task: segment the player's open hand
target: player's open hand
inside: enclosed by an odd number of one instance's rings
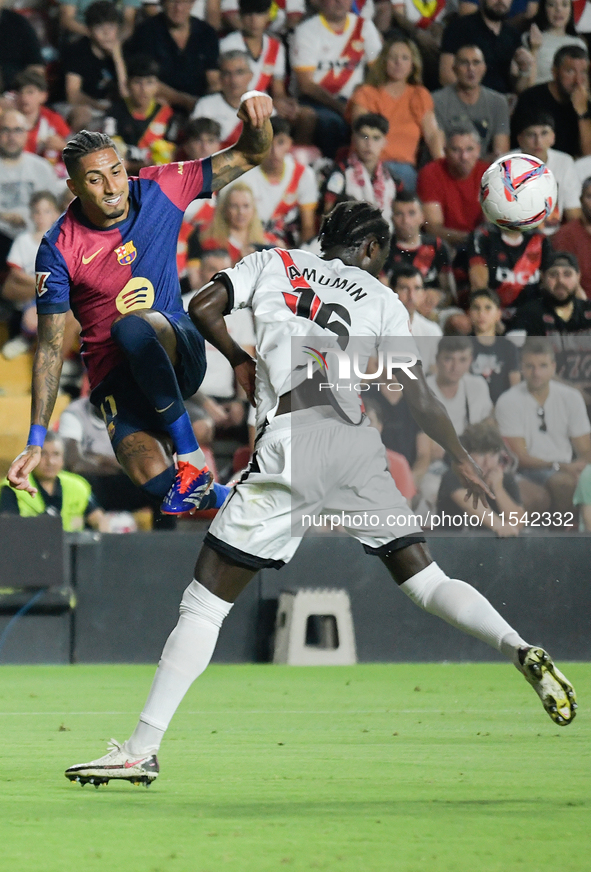
[[[486,483],[481,469],[467,453],[465,457],[462,461],[455,461],[452,468],[467,491],[465,500],[467,503],[471,497],[474,510],[476,509],[479,501],[483,504],[485,508],[489,508],[488,499],[494,499],[494,494]]]
[[[234,371],[238,382],[244,390],[251,405],[254,406],[255,376],[256,366],[255,362],[252,358],[248,357],[249,358],[241,362],[234,367]]]
[[[32,496],[36,495],[37,489],[32,486],[29,481],[28,476],[39,463],[41,456],[41,447],[33,445],[28,445],[23,452],[17,456],[11,465],[7,475],[8,481],[14,488],[27,491]]]
[[[250,91],[244,95],[237,114],[239,119],[255,128],[262,128],[266,121],[271,118],[273,110],[273,102],[270,96],[262,92],[254,91]]]

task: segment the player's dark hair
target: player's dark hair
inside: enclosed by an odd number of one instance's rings
[[[420,199],[417,194],[418,193],[408,190],[401,190],[403,191],[397,192],[396,197],[393,203],[393,207],[398,203],[405,203],[416,202],[420,204]]]
[[[555,358],[555,354],[554,349],[549,339],[545,337],[534,337],[536,336],[527,338],[522,348],[521,353],[522,358],[527,354],[538,354],[549,355],[553,361]]]
[[[109,0],[97,0],[86,9],[84,16],[85,24],[89,29],[93,27],[108,23],[114,23],[119,24],[121,19],[117,7]]]
[[[357,118],[353,123],[352,128],[355,133],[359,133],[362,127],[367,127],[378,130],[385,136],[387,135],[389,128],[389,122],[384,116],[378,113],[365,113]]]
[[[60,212],[57,198],[54,193],[48,190],[40,190],[33,193],[29,201],[29,206],[32,210],[40,201],[47,201],[54,207],[57,212]]]
[[[485,298],[491,301],[497,308],[501,309],[501,302],[499,296],[493,289],[487,288],[482,288],[472,292],[469,297],[469,304],[468,308],[470,308],[477,299]]]
[[[275,116],[270,119],[273,132],[273,136],[283,135],[287,135],[291,137],[291,126],[288,120],[279,116]]]
[[[505,446],[503,440],[499,431],[495,425],[488,422],[479,422],[479,423],[468,426],[460,438],[460,441],[468,453],[499,453],[505,451]]]
[[[238,6],[240,15],[268,13],[272,4],[272,0],[239,0]]]
[[[127,62],[127,73],[128,79],[137,78],[158,77],[160,73],[160,67],[157,61],[149,55],[145,54],[131,56]]]
[[[111,148],[117,151],[115,144],[111,138],[105,134],[99,132],[82,130],[68,141],[62,152],[62,159],[68,171],[69,176],[72,178],[76,170],[81,159],[86,155],[109,148]]]
[[[198,117],[189,121],[185,128],[185,138],[189,140],[198,139],[203,135],[208,135],[217,139],[221,139],[221,127],[219,123],[213,119],[204,117]]]
[[[553,67],[559,69],[565,59],[582,60],[580,59],[589,60],[589,55],[584,47],[574,44],[568,44],[558,49],[553,58]]]
[[[457,335],[453,336],[445,336],[440,339],[437,350],[436,357],[437,358],[444,353],[453,354],[451,353],[462,352],[468,350],[473,351],[473,345],[470,337],[463,335]]]
[[[323,219],[319,234],[320,249],[325,253],[333,249],[354,250],[370,236],[374,236],[381,247],[385,246],[390,238],[390,230],[380,211],[367,203],[359,201],[344,201],[337,204],[333,210]]]
[[[409,263],[402,263],[394,265],[390,275],[390,285],[394,290],[399,279],[410,279],[418,276],[422,278],[422,273],[417,267]]]
[[[527,110],[516,119],[516,124],[515,129],[517,137],[526,129],[533,126],[549,126],[554,132],[555,128],[555,119],[551,113],[544,111],[537,111],[533,110],[528,112]]]
[[[13,89],[18,92],[25,88],[31,86],[43,91],[47,91],[48,89],[46,78],[44,73],[38,70],[32,69],[29,68],[21,71],[13,80]]]

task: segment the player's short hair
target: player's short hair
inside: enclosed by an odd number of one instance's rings
[[[470,337],[463,335],[457,335],[453,336],[445,336],[440,339],[437,350],[436,360],[442,353],[451,354],[468,350],[473,351],[473,345]]]
[[[57,212],[59,212],[59,206],[57,198],[54,193],[48,190],[40,190],[33,193],[29,201],[29,206],[32,210],[40,201],[47,201],[54,207]]]
[[[491,288],[481,288],[470,293],[469,300],[469,309],[477,299],[485,298],[491,301],[497,308],[501,309],[501,303],[499,295]]]
[[[392,205],[392,209],[398,203],[408,203],[415,202],[422,205],[419,197],[417,193],[409,190],[401,190],[403,191],[397,192],[396,197]]]
[[[586,49],[579,45],[575,44],[567,44],[558,49],[553,58],[553,68],[559,69],[565,59],[585,60],[589,60],[589,55]]]
[[[535,126],[549,126],[554,132],[555,128],[555,119],[551,113],[544,111],[526,111],[517,118],[515,128],[517,137],[528,128]]]
[[[399,279],[409,279],[417,276],[423,278],[421,271],[415,266],[409,263],[402,263],[400,264],[396,264],[393,268],[390,275],[390,285],[394,290]]]
[[[347,250],[355,249],[366,239],[371,236],[375,236],[380,246],[384,247],[388,242],[391,236],[389,228],[380,210],[363,201],[344,201],[337,204],[333,210],[323,219],[319,234],[319,240],[322,252],[326,252],[338,247]]]
[[[160,73],[160,66],[154,58],[146,54],[138,54],[129,58],[127,65],[127,71],[128,79],[137,78],[158,77]]]
[[[109,148],[113,149],[117,152],[116,145],[110,137],[103,133],[85,130],[82,130],[68,141],[62,152],[62,159],[68,171],[69,176],[72,178],[78,167],[80,160],[86,155]]]
[[[93,27],[108,23],[114,23],[119,24],[121,19],[117,7],[109,0],[97,0],[86,9],[84,16],[85,24],[89,29]]]
[[[243,15],[254,14],[262,14],[270,12],[272,0],[239,0],[238,6],[239,8],[239,13]]]
[[[205,117],[198,117],[189,121],[185,128],[185,136],[187,140],[199,139],[202,135],[208,135],[221,140],[221,127],[219,123],[213,119]]]
[[[447,129],[445,138],[446,144],[455,136],[471,135],[479,144],[481,141],[481,137],[479,132],[475,125],[470,120],[466,119],[467,120],[458,121],[452,125]]]
[[[468,426],[460,438],[461,443],[468,453],[479,453],[483,454],[492,453],[499,453],[505,451],[505,445],[499,431],[495,425],[489,422],[482,422]]]
[[[554,349],[549,339],[545,337],[534,337],[536,336],[527,338],[522,348],[521,353],[522,358],[526,355],[546,355],[550,356],[552,360],[555,360],[555,354]]]
[[[387,135],[389,128],[389,122],[384,116],[378,113],[365,113],[357,118],[353,123],[352,128],[355,133],[359,133],[362,127],[367,127],[378,130],[385,136]]]
[[[22,90],[26,87],[34,87],[41,91],[46,92],[48,89],[46,78],[44,73],[38,70],[32,69],[29,68],[21,71],[15,78],[13,81],[13,89],[18,92]]]
[[[291,130],[291,126],[288,120],[280,116],[274,116],[270,119],[273,132],[273,136],[284,135],[292,136]]]

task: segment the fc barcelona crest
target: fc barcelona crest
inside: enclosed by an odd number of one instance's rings
[[[115,252],[119,265],[129,265],[136,259],[137,251],[132,240],[115,249]]]

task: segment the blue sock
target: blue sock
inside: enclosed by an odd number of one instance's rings
[[[175,480],[176,474],[175,466],[172,465],[161,473],[144,483],[141,488],[150,495],[161,500],[165,497]]]
[[[186,411],[176,420],[165,428],[172,438],[178,455],[183,455],[188,454],[198,449],[198,445],[191,423],[188,413]]]
[[[215,494],[215,503],[210,507],[218,509],[221,507],[232,488],[216,483],[214,483],[212,490]]]

